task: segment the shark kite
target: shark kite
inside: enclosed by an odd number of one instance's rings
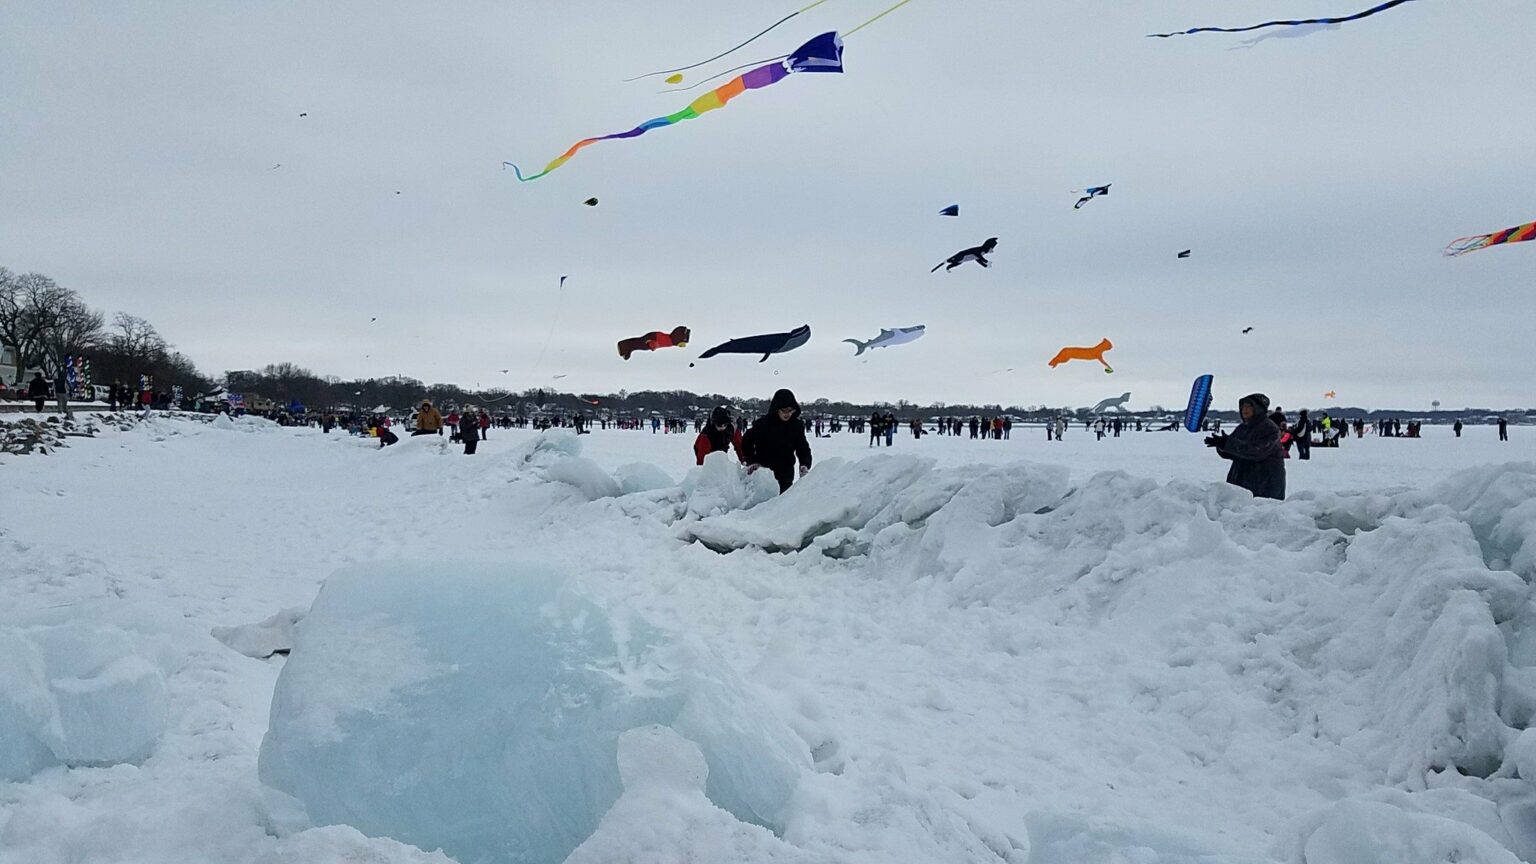
[[[856,339],[844,339],[843,342],[853,344],[857,347],[856,356],[862,355],[866,350],[910,343],[921,337],[925,334],[925,325],[918,325],[913,327],[882,329],[877,337],[866,342],[862,342]]]

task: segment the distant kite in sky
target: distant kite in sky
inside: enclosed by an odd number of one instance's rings
[[[299,117],[303,118],[308,116],[306,112],[300,112]]]
[[[721,354],[763,354],[759,362],[765,362],[772,354],[788,352],[807,343],[811,334],[810,325],[803,325],[789,332],[760,335],[729,340],[704,352],[699,359],[705,359]]]
[[[1243,328],[1242,333],[1247,334],[1253,331],[1254,328],[1251,326]]]
[[[1284,26],[1292,27],[1321,24],[1340,24],[1361,19],[1406,3],[1413,0],[1389,0],[1369,9],[1353,14],[1339,17],[1290,20],[1277,20],[1249,26],[1232,28],[1212,27],[1199,27],[1177,32],[1148,34],[1149,38],[1164,38],[1208,32],[1237,33],[1271,27]]]
[[[1227,50],[1250,49],[1258,43],[1269,39],[1282,38],[1296,38],[1308,36],[1324,30],[1339,30],[1342,25],[1338,23],[1318,23],[1297,25],[1288,29],[1269,32],[1242,41]]]
[[[856,339],[844,339],[843,342],[854,344],[857,349],[855,356],[862,355],[866,350],[910,343],[921,337],[925,334],[925,325],[891,329],[882,329],[877,337],[866,342],[862,342]]]
[[[591,197],[582,202],[587,206],[592,207],[597,206],[599,202],[597,197]]]
[[[1080,198],[1074,205],[1074,209],[1079,209],[1086,203],[1096,197],[1108,195],[1112,184],[1106,184],[1102,186],[1088,187],[1082,190],[1074,190],[1084,192],[1084,197]]]
[[[1336,391],[1331,390],[1324,393],[1324,398],[1328,399],[1332,399],[1336,398]]]
[[[1113,348],[1113,343],[1106,338],[1093,347],[1064,347],[1049,361],[1048,365],[1053,368],[1072,360],[1094,360],[1104,365],[1106,373],[1111,373],[1115,370],[1104,359],[1104,353]]]
[[[947,206],[940,211],[940,216],[957,217],[960,209],[958,204],[954,204]]]
[[[1532,222],[1488,234],[1459,238],[1448,245],[1443,251],[1444,256],[1453,257],[1497,245],[1526,241],[1536,239],[1536,222]]]
[[[653,331],[642,336],[623,339],[617,343],[618,352],[622,359],[628,360],[634,351],[651,351],[668,347],[686,347],[691,335],[689,327],[679,326],[669,332]]]
[[[680,83],[684,77],[680,74],[668,74],[672,73],[681,73],[705,65],[729,55],[751,43],[797,16],[827,2],[827,0],[814,0],[816,1],[793,12],[746,40],[725,51],[706,59],[684,66],[650,72],[623,80],[630,82],[661,75],[669,75],[664,80],[670,84]]]
[[[559,288],[563,288],[564,283],[568,277],[566,274],[562,274],[559,278]]]
[[[1192,250],[1187,249],[1177,253],[1176,257],[1179,259],[1186,259],[1191,256]]]
[[[1089,412],[1093,414],[1100,414],[1112,408],[1119,412],[1126,412],[1125,405],[1130,399],[1132,394],[1128,391],[1123,393],[1118,397],[1113,397],[1102,400],[1093,407]]]
[[[935,272],[941,267],[945,267],[947,273],[969,260],[973,260],[985,268],[990,268],[990,263],[985,256],[991,253],[995,248],[998,242],[998,238],[992,237],[979,246],[971,247],[958,252],[936,265],[930,272]]]
[[[745,91],[767,87],[793,74],[806,72],[839,73],[843,72],[842,55],[843,47],[841,37],[835,32],[827,32],[813,38],[786,57],[752,69],[700,97],[684,109],[673,114],[648,120],[629,131],[580,140],[537,173],[525,177],[515,163],[507,162],[520,182],[527,182],[543,176],[558,168],[583,148],[598,141],[638,137],[651,129],[669,126],[722,107]]]
[[[276,170],[282,167],[281,163],[277,163],[269,169],[267,170]]]

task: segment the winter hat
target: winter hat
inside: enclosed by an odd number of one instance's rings
[[[1264,416],[1268,411],[1270,403],[1268,397],[1261,393],[1255,393],[1244,397],[1240,400],[1239,405],[1246,403],[1253,407],[1255,416]]]
[[[722,405],[714,408],[710,414],[710,425],[722,425],[729,424],[730,420],[730,414],[728,409]]]
[[[793,407],[798,413],[800,406],[791,390],[787,389],[780,389],[773,395],[769,409],[770,413],[775,413],[779,410],[786,407]]]

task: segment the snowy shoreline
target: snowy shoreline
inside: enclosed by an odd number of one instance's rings
[[[1224,862],[1427,861],[1454,848],[1467,862],[1536,857],[1536,733],[1521,732],[1536,708],[1536,455],[1529,441],[1498,443],[1429,426],[1425,440],[1364,439],[1289,465],[1294,500],[1273,505],[1216,482],[1223,469],[1192,437],[1150,434],[1100,441],[905,439],[875,459],[860,436],[816,440],[818,466],[790,495],[758,505],[739,477],[714,465],[690,477],[689,437],[620,432],[575,437],[496,430],[470,459],[436,439],[410,439],[379,453],[370,441],[249,421],[232,429],[157,417],[45,456],[5,456],[4,605],[17,613],[0,631],[50,657],[43,633],[82,627],[75,642],[144,660],[111,674],[162,691],[161,730],[150,749],[98,767],[51,767],[0,787],[0,860],[22,862],[186,860],[319,863],[367,849],[381,862],[446,860],[339,827],[271,837],[255,763],[282,659],[251,659],[213,638],[212,629],[257,623],[285,609],[306,608],[333,571],[374,561],[538,559],[567,573],[601,604],[702,639],[802,741],[815,766],[800,779],[781,837],[742,834],[729,822],[652,838],[677,858],[729,837],[738,860],[1066,862],[1128,860]],[[38,674],[55,695],[110,683],[95,669],[62,676],[17,666],[16,651],[6,675]],[[633,838],[658,814],[633,801],[603,828]]]

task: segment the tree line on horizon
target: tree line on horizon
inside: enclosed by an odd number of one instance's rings
[[[67,358],[83,356],[91,363],[92,384],[103,387],[116,381],[136,391],[141,375],[150,376],[158,392],[180,385],[187,395],[212,394],[221,386],[230,392],[261,396],[284,405],[296,402],[317,410],[369,410],[380,405],[403,411],[425,399],[444,405],[479,405],[499,412],[583,411],[692,417],[723,403],[744,414],[765,409],[768,400],[674,390],[619,391],[615,393],[562,393],[549,388],[471,390],[447,383],[430,383],[404,376],[344,380],[336,376],[321,375],[291,362],[272,363],[257,370],[226,371],[220,380],[202,374],[191,360],[168,343],[146,319],[124,312],[114,313],[109,324],[104,313],[87,305],[77,292],[38,272],[19,274],[0,266],[0,343],[16,352],[16,367],[11,384],[23,384],[27,370],[38,369],[50,380],[64,373]],[[984,404],[857,402],[819,398],[802,404],[806,414],[855,418],[888,411],[901,419],[938,417],[1003,416],[1042,420],[1064,413],[1083,419],[1089,415],[1089,408]],[[1354,417],[1424,417],[1441,419],[1499,413],[1485,408],[1420,412],[1339,407],[1336,414]],[[1165,416],[1180,410],[1154,405],[1124,416]],[[1212,418],[1235,419],[1235,412],[1211,411]]]

